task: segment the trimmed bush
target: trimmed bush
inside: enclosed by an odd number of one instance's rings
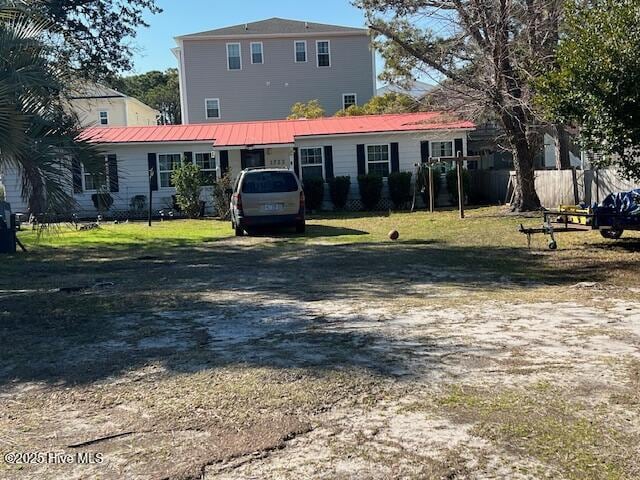
[[[98,193],[91,194],[91,198],[95,208],[100,212],[105,212],[109,210],[113,204],[114,200],[110,193],[106,192],[102,192]]]
[[[184,163],[172,172],[172,181],[176,189],[176,203],[179,207],[181,212],[191,218],[195,218],[199,216],[201,211],[200,198],[202,181],[200,169],[198,166],[192,163]]]
[[[336,209],[344,209],[347,203],[348,197],[350,191],[351,179],[349,176],[339,176],[329,180],[330,193],[331,199],[333,204]]]
[[[365,175],[358,176],[358,181],[361,200],[366,211],[367,210],[373,210],[376,208],[380,201],[382,193],[383,179],[381,176],[374,174],[369,174]]]
[[[457,172],[455,168],[447,172],[446,177],[447,187],[451,199],[454,203],[458,203],[458,193]],[[469,172],[464,168],[462,172],[462,177],[465,201],[468,197],[470,190],[470,176]]]
[[[395,209],[402,209],[411,199],[411,184],[412,172],[391,172],[388,178],[389,194]]]
[[[229,171],[216,181],[213,187],[213,206],[217,216],[221,219],[229,219],[230,207],[233,185],[233,177]]]
[[[433,179],[434,195],[434,199],[436,202],[440,191],[440,184],[441,172],[439,168],[435,167],[425,167],[421,172],[417,179],[416,189],[421,194],[423,201],[426,206],[429,206],[429,168],[431,168]]]
[[[303,178],[303,185],[305,196],[305,204],[307,209],[312,211],[321,209],[324,196],[324,179],[317,177]]]

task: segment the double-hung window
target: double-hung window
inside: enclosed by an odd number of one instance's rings
[[[99,121],[100,125],[108,125],[109,123],[109,118],[108,111],[100,111],[99,114]]]
[[[436,142],[431,142],[431,152],[432,157],[454,157],[453,150],[453,142],[449,141],[438,141]]]
[[[228,70],[242,70],[241,51],[241,43],[229,43],[226,45],[227,51],[227,56]]]
[[[356,106],[357,104],[357,95],[355,94],[343,94],[343,109],[345,110],[352,106]]]
[[[216,162],[215,158],[212,153],[209,152],[205,153],[195,153],[195,163],[200,169],[203,182],[202,184],[205,186],[213,186],[215,183],[217,178],[216,173]]]
[[[314,147],[312,148],[300,148],[300,158],[301,174],[302,178],[323,178],[323,147]]]
[[[383,177],[388,177],[390,169],[390,159],[389,144],[381,144],[379,145],[368,145],[366,150],[367,156],[367,173],[379,175]]]
[[[263,42],[252,42],[251,45],[251,64],[264,64],[263,51]]]
[[[95,172],[89,172],[84,166],[82,167],[84,184],[83,187],[83,191],[91,192],[104,191],[108,191],[107,162],[107,157],[104,157],[104,164],[100,164],[98,170]]]
[[[173,187],[172,175],[174,170],[175,170],[181,165],[181,154],[160,154],[158,157],[158,169],[160,181],[160,187],[166,188],[169,187]]]
[[[219,99],[215,98],[215,99],[205,99],[206,119],[217,119],[221,118],[220,111],[220,103]]]
[[[301,41],[295,41],[295,63],[303,63],[307,62],[307,42],[303,40]]]
[[[317,67],[331,67],[330,50],[330,43],[327,39],[323,41],[316,41],[317,59]]]

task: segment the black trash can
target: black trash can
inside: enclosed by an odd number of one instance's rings
[[[8,224],[4,217],[5,216],[0,216],[0,253],[16,253],[16,223],[15,214],[11,214],[8,219]]]

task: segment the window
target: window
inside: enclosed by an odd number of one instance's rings
[[[432,157],[453,157],[453,142],[449,141],[450,142],[431,142],[431,152]]]
[[[220,102],[218,98],[214,99],[205,99],[206,117],[208,119],[217,119],[221,118],[220,111]]]
[[[99,114],[99,121],[100,125],[108,125],[109,123],[109,119],[108,112],[106,111],[100,111]]]
[[[389,167],[389,161],[390,157],[388,144],[381,145],[368,145],[366,150],[367,156],[367,169],[368,173],[376,174],[384,177],[388,177],[390,168]]]
[[[108,191],[107,163],[107,157],[104,158],[105,164],[101,166],[100,170],[95,173],[88,172],[83,165],[82,168],[84,185],[83,188],[84,191],[92,192],[103,191]]]
[[[330,58],[330,41],[316,41],[317,57],[317,67],[330,67],[331,63]]]
[[[215,183],[217,178],[216,173],[216,162],[215,158],[212,153],[195,153],[195,163],[200,169],[203,180],[203,186],[213,186]]]
[[[304,178],[323,178],[323,149],[320,147],[316,147],[312,148],[300,148],[300,156],[301,176]]]
[[[296,192],[298,189],[298,183],[293,172],[287,172],[275,171],[267,172],[253,171],[243,176],[242,193],[275,193]]]
[[[227,50],[228,70],[242,70],[241,53],[241,47],[240,43],[227,43]]]
[[[345,110],[352,106],[356,106],[357,104],[357,95],[355,94],[343,94],[343,109]]]
[[[299,63],[303,63],[307,62],[307,41],[295,41],[295,62]]]
[[[252,65],[253,64],[263,64],[263,43],[261,42],[256,42],[251,44]]]
[[[181,154],[159,154],[158,157],[158,169],[160,181],[160,187],[166,188],[167,187],[173,187],[172,179],[171,178],[173,171],[179,167],[181,163]]]

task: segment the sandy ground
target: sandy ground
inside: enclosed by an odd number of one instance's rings
[[[354,253],[335,248],[335,258],[313,258],[320,270],[309,279],[303,267],[270,266],[269,274],[241,277],[251,269],[250,259],[240,272],[226,268],[220,259],[190,258],[179,268],[199,274],[175,276],[171,288],[189,290],[191,309],[174,305],[114,316],[94,334],[74,340],[52,336],[46,340],[56,357],[31,358],[27,367],[15,356],[2,365],[0,400],[0,451],[56,451],[100,453],[107,461],[91,465],[0,465],[1,478],[137,478],[276,479],[515,478],[639,478],[637,447],[640,435],[640,302],[633,301],[634,291],[621,298],[616,290],[594,282],[535,288],[465,271],[397,264],[379,267],[393,273],[388,282],[366,276],[366,258],[354,271],[350,290],[335,287],[335,267]],[[290,265],[307,254],[292,250],[281,253]],[[163,265],[150,274],[170,279],[173,264]],[[115,292],[86,292],[86,300]]]

